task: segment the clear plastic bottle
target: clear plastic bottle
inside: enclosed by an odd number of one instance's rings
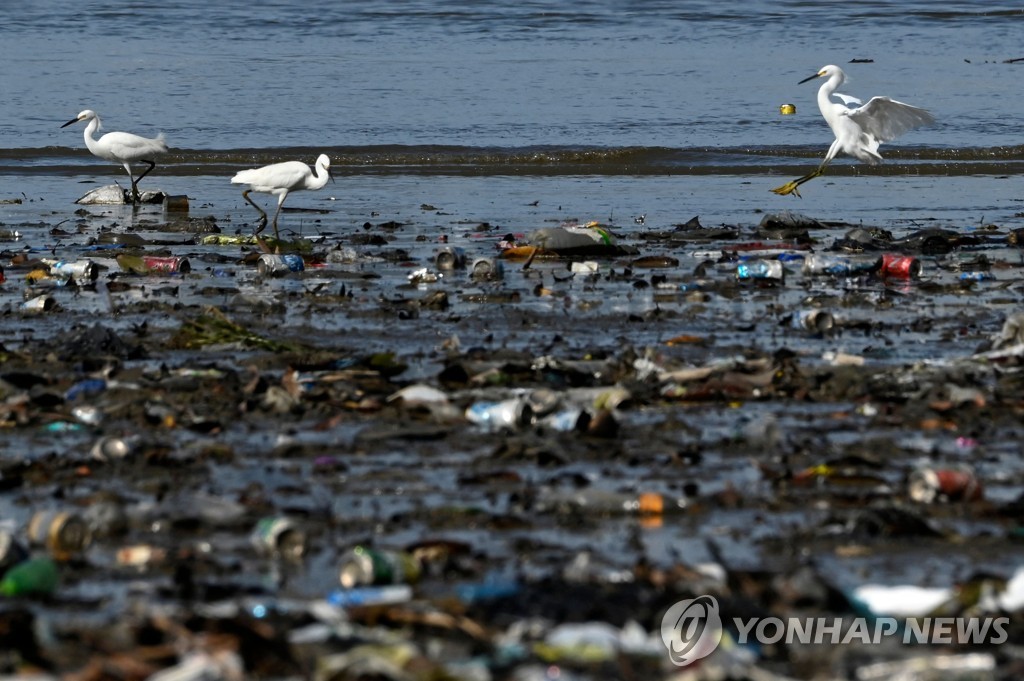
[[[545,487],[538,491],[534,500],[533,509],[542,512],[589,512],[601,514],[621,514],[654,515],[684,511],[687,505],[685,498],[673,499],[658,493],[648,492],[643,493],[619,492],[591,487],[571,490]]]

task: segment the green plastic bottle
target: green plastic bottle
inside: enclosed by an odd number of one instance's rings
[[[0,594],[7,596],[32,595],[46,595],[51,594],[56,590],[59,579],[58,568],[54,561],[46,557],[27,559],[9,569],[0,582]]]

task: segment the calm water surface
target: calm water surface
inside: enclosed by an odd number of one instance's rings
[[[680,200],[656,205],[644,190],[617,210],[654,213],[693,212],[728,220],[747,215],[750,200],[760,209],[853,210],[845,219],[875,218],[906,205],[935,206],[954,201],[970,220],[1019,213],[1016,175],[1021,173],[1020,78],[1024,65],[1019,39],[1024,13],[1019,7],[982,2],[662,2],[388,2],[275,2],[250,5],[195,2],[109,3],[54,0],[19,7],[0,27],[0,52],[6,65],[0,114],[0,190],[10,196],[39,194],[40,174],[107,183],[124,173],[84,151],[80,127],[58,127],[85,107],[100,111],[107,129],[166,134],[173,151],[151,179],[190,176],[186,193],[215,205],[239,201],[225,179],[240,167],[329,152],[337,175],[605,177],[609,193],[637,190],[613,178],[711,174],[717,181],[676,180]],[[882,148],[889,163],[866,174],[925,177],[841,183],[857,200],[815,182],[802,204],[766,193],[782,179],[813,167],[832,138],[814,103],[815,84],[796,84],[825,63],[843,64],[852,79],[843,89],[862,98],[884,93],[933,110],[939,122]],[[976,175],[1014,178],[967,188],[961,179]],[[845,160],[834,167],[836,177],[862,172]],[[566,195],[572,185],[553,188],[549,178],[540,191]],[[795,103],[797,116],[780,116],[779,104]],[[609,208],[607,198],[589,208],[595,216]],[[383,193],[362,198],[385,202]]]

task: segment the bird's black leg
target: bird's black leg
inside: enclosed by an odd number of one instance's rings
[[[278,244],[280,243],[278,228],[278,217],[280,213],[283,202],[279,203],[273,219],[273,227],[275,235],[275,239]]]
[[[125,163],[124,166],[129,175],[131,186],[131,193],[132,203],[137,206],[140,202],[140,197],[137,188],[137,182],[131,170],[130,164]]]
[[[149,167],[142,172],[138,178],[133,181],[133,198],[136,203],[140,202],[140,195],[137,188],[137,184],[151,171],[155,168],[155,162],[143,159],[141,159],[142,162],[148,164]]]
[[[243,193],[243,198],[259,212],[261,216],[259,223],[253,235],[261,233],[267,224],[268,217],[264,210],[251,199],[249,195],[252,190],[245,190]],[[276,228],[276,219],[275,221],[275,230]]]

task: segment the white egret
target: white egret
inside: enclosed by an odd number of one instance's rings
[[[106,160],[122,163],[130,177],[133,202],[138,203],[140,199],[137,185],[156,165],[152,159],[169,151],[162,133],[152,139],[125,132],[110,132],[103,135],[98,139],[93,138],[94,133],[101,128],[101,120],[95,112],[87,109],[82,111],[73,119],[61,126],[66,127],[80,121],[89,121],[83,133],[86,146],[93,155]],[[130,164],[137,161],[148,164],[148,168],[141,173],[138,178],[134,178]]]
[[[864,105],[856,98],[835,92],[847,78],[842,69],[834,65],[826,65],[817,73],[801,81],[801,84],[819,77],[829,78],[818,90],[817,101],[821,112],[836,138],[830,147],[824,159],[816,170],[800,178],[773,189],[774,193],[782,195],[793,193],[800,197],[798,187],[803,183],[823,174],[826,168],[840,151],[871,165],[876,165],[883,161],[877,150],[881,143],[891,141],[910,129],[933,123],[935,119],[928,111],[882,96],[873,97]],[[833,94],[841,103],[833,100]]]
[[[278,239],[278,217],[284,202],[290,192],[305,190],[318,190],[325,186],[328,180],[332,178],[329,171],[330,161],[327,155],[321,153],[315,161],[315,171],[301,161],[290,161],[273,164],[258,168],[240,171],[231,179],[231,183],[249,185],[249,189],[244,190],[242,196],[261,213],[260,223],[256,230],[257,235],[267,226],[267,213],[250,198],[250,192],[267,193],[278,197],[277,208],[273,218],[274,237]]]

